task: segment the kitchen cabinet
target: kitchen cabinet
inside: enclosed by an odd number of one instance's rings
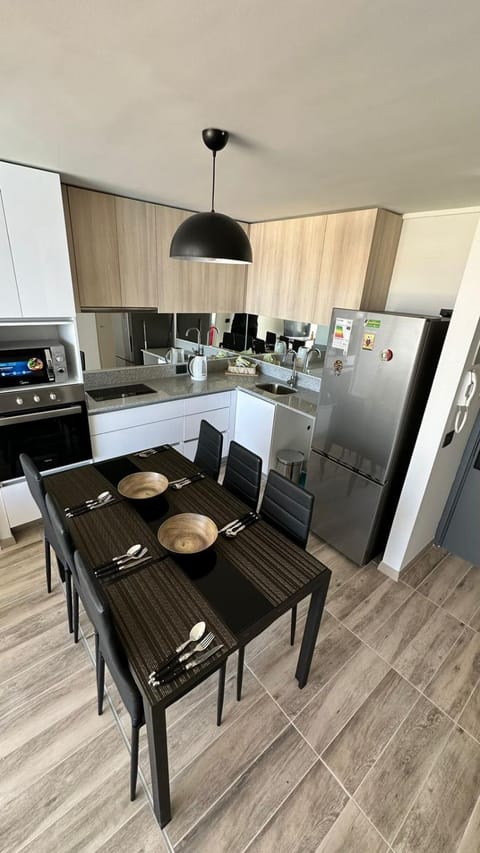
[[[169,255],[171,240],[176,230],[183,221],[193,214],[188,211],[155,205],[157,244],[158,309],[162,312],[176,312],[183,313],[216,311],[221,312],[244,312],[245,306],[247,267],[243,265],[206,263],[171,259]],[[243,226],[248,234],[248,226]]]
[[[45,318],[70,317],[75,313],[59,176],[51,172],[0,162],[0,272],[2,284],[2,299],[0,303],[0,316],[9,319],[38,317]]]
[[[315,418],[299,411],[238,389],[237,396],[234,439],[262,458],[262,473],[267,475],[269,470],[276,467],[278,451],[288,448],[302,451],[307,462],[310,452]]]
[[[230,440],[231,410],[233,392],[224,392],[185,399],[185,413],[183,453],[190,461],[194,459],[198,445],[200,426],[202,419],[206,420],[223,434],[224,438],[222,452],[223,457],[227,456]]]
[[[115,196],[115,209],[119,262],[121,306],[131,308],[157,307],[156,252],[155,205],[127,198]]]
[[[23,481],[6,485],[2,485],[2,496],[4,506],[7,516],[9,527],[13,528],[23,524],[28,523],[40,517],[40,512],[35,502],[32,497],[27,482]]]
[[[250,228],[250,237],[253,253],[253,264],[248,268],[246,310],[250,313],[296,320],[313,321],[315,300],[321,268],[323,245],[327,220],[325,215],[269,222],[253,223]]]
[[[115,210],[115,199],[113,195],[68,186],[68,197],[78,296],[81,308],[110,308],[121,307],[122,303],[120,280],[119,255]]]
[[[402,224],[401,216],[381,209],[357,211],[253,224],[250,233],[255,263],[248,269],[246,310],[255,313],[325,324],[329,323],[333,307],[337,306],[355,309],[382,310],[385,304]]]

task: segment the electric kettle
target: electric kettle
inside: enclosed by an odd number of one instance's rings
[[[184,352],[183,348],[170,347],[165,355],[167,362],[173,364],[182,363],[185,361]]]
[[[207,357],[205,356],[196,355],[189,358],[188,369],[190,375],[193,380],[197,380],[199,381],[207,379]]]

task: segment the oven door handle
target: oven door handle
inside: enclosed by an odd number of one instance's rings
[[[24,423],[28,421],[34,422],[39,420],[43,420],[80,414],[82,411],[82,407],[79,405],[62,409],[58,409],[46,411],[31,412],[23,414],[9,416],[0,418],[0,426],[7,425],[12,425]]]

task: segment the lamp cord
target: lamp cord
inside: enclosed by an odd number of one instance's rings
[[[213,161],[212,172],[212,190],[211,209],[211,213],[215,212],[214,210],[215,188],[216,166],[216,152],[214,149],[212,152]]]

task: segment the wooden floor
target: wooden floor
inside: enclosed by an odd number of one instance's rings
[[[173,819],[162,834],[150,808],[148,756],[144,731],[141,738],[140,777],[137,800],[130,804],[128,793],[128,718],[110,681],[104,716],[96,716],[91,629],[82,617],[83,639],[76,647],[67,632],[63,591],[57,578],[52,595],[46,595],[39,527],[25,530],[16,546],[0,553],[0,847],[2,851],[135,853],[139,851],[297,853],[408,853],[479,853],[480,844],[480,569],[433,548],[396,584],[379,573],[373,564],[361,569],[312,536],[310,548],[334,573],[308,685],[300,692],[293,676],[298,648],[289,647],[289,614],[247,647],[244,696],[239,704],[234,699],[235,659],[230,662],[223,725],[215,726],[216,678],[210,679],[169,710],[169,742]],[[300,612],[300,634],[306,608]]]

